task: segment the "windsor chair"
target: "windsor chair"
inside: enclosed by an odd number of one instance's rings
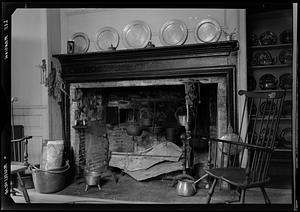
[[[11,163],[10,168],[11,168],[10,172],[11,176],[12,176],[16,175],[20,186],[24,197],[26,202],[30,204],[30,199],[27,190],[23,181],[21,177],[21,174],[25,172],[28,168],[30,164],[28,162],[28,146],[27,148],[28,141],[33,137],[31,136],[24,136],[24,137],[17,139],[12,139],[11,142]],[[16,195],[16,189],[12,187],[12,193]]]
[[[207,176],[212,182],[207,195],[206,202],[209,205],[217,183],[226,183],[237,190],[238,194],[238,200],[225,201],[227,203],[238,201],[243,204],[245,203],[245,194],[247,189],[255,187],[259,187],[263,195],[266,204],[271,204],[270,200],[265,190],[264,186],[269,182],[270,178],[268,173],[272,154],[274,150],[275,137],[280,120],[282,105],[285,95],[285,91],[275,91],[251,92],[240,90],[238,94],[245,97],[243,109],[236,140],[225,140],[213,138],[209,138],[209,149],[208,168],[204,170]],[[254,109],[255,105],[261,106],[258,109]]]

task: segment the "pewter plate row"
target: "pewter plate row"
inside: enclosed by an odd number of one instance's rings
[[[140,20],[136,20],[131,22],[124,27],[122,31],[122,41],[126,49],[143,48],[147,46],[148,42],[151,41],[152,35],[151,29],[149,25],[145,22]],[[182,45],[186,42],[188,35],[188,29],[186,25],[183,21],[176,19],[166,21],[160,29],[159,36],[160,41],[163,46],[167,46]],[[194,35],[195,39],[198,43],[205,43],[214,42],[218,41],[221,35],[222,30],[218,22],[212,19],[204,19],[198,23],[194,31]],[[120,41],[120,37],[118,31],[112,27],[106,26],[98,30],[96,34],[95,45],[96,49],[100,51],[103,50],[107,50],[112,47],[117,48]],[[74,53],[86,53],[90,46],[90,40],[86,33],[78,32],[73,34],[71,38],[75,43]]]

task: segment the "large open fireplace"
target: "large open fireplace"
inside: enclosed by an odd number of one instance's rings
[[[179,138],[180,133],[183,129],[178,124],[178,116],[185,104],[188,85],[193,85],[197,90],[197,103],[194,107],[191,128],[193,158],[191,159],[192,165],[201,162],[201,154],[207,150],[206,138],[212,136],[220,137],[226,133],[229,125],[236,129],[236,52],[238,48],[238,41],[227,41],[214,43],[185,45],[180,46],[111,51],[83,54],[53,55],[61,63],[63,79],[66,83],[70,97],[67,116],[68,124],[66,138],[74,152],[74,158],[77,176],[81,173],[83,168],[88,166],[91,170],[101,170],[105,150],[103,142],[103,135],[106,134],[109,142],[109,148],[112,152],[112,157],[133,155],[144,151],[155,145],[166,142],[171,142],[181,147],[182,143]],[[141,129],[141,133],[135,136],[128,134],[128,125],[136,122]]]

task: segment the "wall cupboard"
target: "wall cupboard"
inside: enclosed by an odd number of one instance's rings
[[[275,10],[247,10],[247,84],[248,90],[286,90],[286,96],[283,106],[282,115],[278,132],[269,132],[276,136],[276,146],[272,161],[271,170],[271,179],[270,186],[275,187],[292,187],[292,98],[292,46],[292,28],[293,14],[292,9],[279,9]],[[263,105],[256,105],[256,109],[260,111]]]

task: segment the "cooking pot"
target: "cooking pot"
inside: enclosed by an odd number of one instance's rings
[[[84,178],[85,176],[85,183],[90,186],[94,186],[99,184],[100,182],[100,176],[101,176],[99,172],[93,171],[89,171],[91,172],[86,172]]]
[[[127,134],[133,136],[140,136],[142,132],[142,128],[138,123],[134,122],[133,123],[129,123],[127,127],[126,128]]]
[[[151,117],[154,115],[146,108],[141,108],[139,112],[141,124],[144,127],[148,127],[152,125],[152,121]]]
[[[204,175],[195,181],[188,179],[184,179],[178,180],[177,187],[177,194],[181,196],[191,196],[195,194],[197,190],[196,188],[196,184],[200,181],[208,176],[208,174],[204,174]]]
[[[192,196],[196,193],[196,189],[194,181],[187,179],[181,179],[183,180],[178,180],[177,187],[177,194],[180,196]]]

